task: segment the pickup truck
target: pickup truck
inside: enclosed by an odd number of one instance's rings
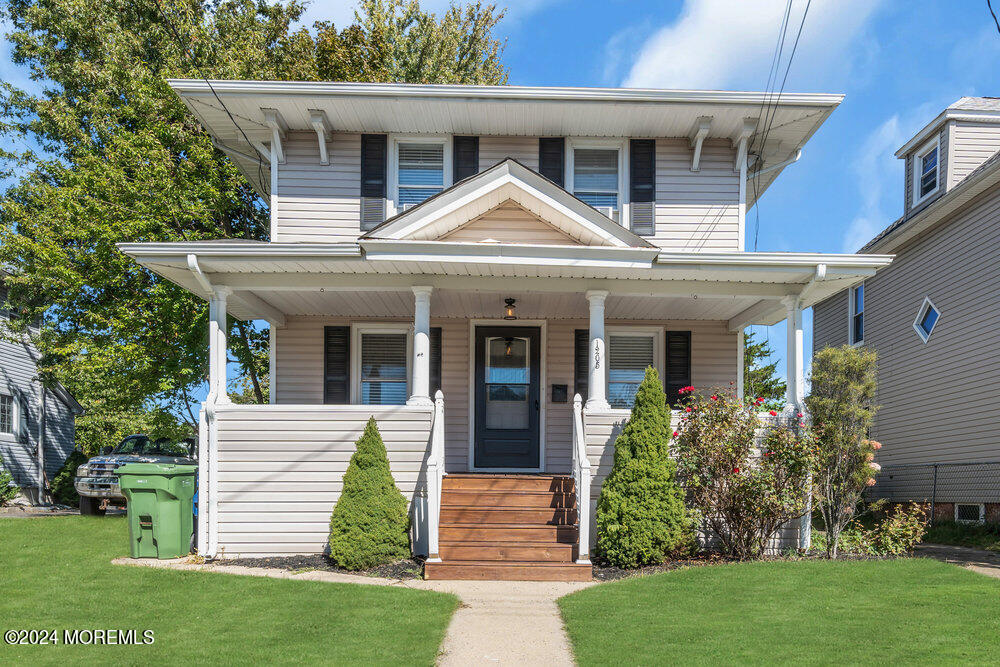
[[[188,439],[178,442],[163,438],[154,440],[145,435],[138,434],[126,437],[115,447],[105,447],[100,455],[93,457],[78,467],[75,479],[75,488],[80,498],[79,508],[82,515],[103,515],[109,506],[123,507],[126,502],[120,488],[115,469],[127,463],[158,463],[197,464],[194,455],[194,440]]]

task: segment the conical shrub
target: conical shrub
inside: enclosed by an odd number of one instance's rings
[[[623,568],[631,568],[663,562],[673,553],[689,550],[694,540],[693,524],[684,504],[684,495],[676,480],[676,465],[669,455],[670,417],[661,383],[655,369],[647,367],[644,379],[638,390],[630,418],[616,440],[613,467],[602,487],[596,510],[597,555],[607,564]]]
[[[358,441],[343,480],[343,489],[332,513],[329,543],[331,559],[341,567],[353,570],[361,570],[407,558],[410,554],[409,531],[409,519],[406,500],[396,486],[390,470],[386,449],[373,416]]]

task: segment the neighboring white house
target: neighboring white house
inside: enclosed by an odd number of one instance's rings
[[[871,434],[885,445],[878,457],[884,467],[874,493],[896,501],[933,501],[936,519],[1000,523],[1000,411],[996,398],[1000,375],[1000,269],[1000,98],[962,97],[940,113],[894,154],[904,161],[903,213],[858,252],[896,254],[892,267],[852,289],[835,295],[814,306],[814,349],[845,344],[864,345],[878,352],[878,410]],[[942,408],[958,413],[960,417],[936,423]]]
[[[774,117],[765,141],[756,129],[766,94],[742,92],[175,80],[170,84],[271,206],[271,242],[129,243],[120,248],[147,268],[211,302],[211,391],[203,409],[200,542],[208,555],[320,553],[325,548],[329,518],[355,440],[371,414],[379,421],[397,484],[412,502],[415,552],[430,555],[429,576],[556,578],[577,576],[588,562],[593,504],[611,464],[615,429],[626,417],[645,367],[657,367],[671,401],[684,385],[739,388],[744,326],[789,320],[789,404],[802,401],[802,309],[874,275],[890,256],[745,252],[745,214],[843,98],[838,95],[785,94],[771,101]],[[225,394],[225,314],[271,322],[271,405],[233,405]]]
[[[37,378],[37,365],[40,355],[26,336],[17,335],[6,326],[10,311],[6,310],[7,290],[2,281],[10,273],[0,268],[0,465],[8,471],[26,499],[35,504],[47,502],[49,484],[75,446],[75,417],[83,411],[79,403],[60,385],[50,390],[43,387]]]

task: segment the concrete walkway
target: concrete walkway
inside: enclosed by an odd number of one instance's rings
[[[1000,578],[1000,553],[958,546],[933,544],[920,544],[915,549],[915,555],[932,558],[964,567],[984,575],[993,577]]]
[[[557,598],[594,585],[598,582],[545,582],[397,580],[315,570],[299,573],[278,569],[195,563],[185,559],[164,560],[120,558],[113,560],[114,564],[204,571],[275,578],[404,587],[419,590],[432,590],[456,595],[462,604],[453,616],[441,648],[438,664],[445,666],[461,665],[574,665],[569,643],[556,602]]]

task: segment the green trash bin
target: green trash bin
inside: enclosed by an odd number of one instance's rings
[[[129,524],[131,557],[136,558],[152,558],[167,559],[188,555],[193,527],[192,502],[195,491],[195,479],[197,465],[144,463],[130,463],[116,469],[121,489],[127,501],[127,512]]]

